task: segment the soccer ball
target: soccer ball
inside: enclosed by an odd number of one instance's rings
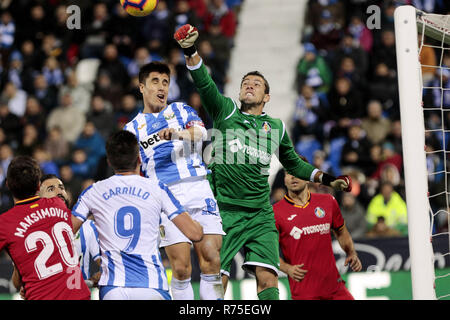
[[[120,0],[120,2],[125,11],[130,15],[139,17],[148,15],[149,14],[155,9],[158,3],[158,0]]]

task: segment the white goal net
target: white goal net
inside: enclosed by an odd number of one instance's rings
[[[410,6],[398,7],[395,14],[395,29],[401,115],[406,197],[408,209],[408,227],[411,262],[411,270],[413,299],[450,299],[450,273],[442,271],[439,267],[445,266],[450,254],[448,247],[445,252],[433,252],[433,244],[445,238],[447,247],[450,243],[449,231],[450,221],[450,79],[450,15],[427,14]]]

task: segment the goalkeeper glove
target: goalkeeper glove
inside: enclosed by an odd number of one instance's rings
[[[175,35],[174,33],[174,38],[179,44],[183,50],[185,55],[189,57],[193,55],[196,51],[195,45],[194,44],[199,35],[197,28],[193,27],[192,25],[186,24],[176,30]]]
[[[342,191],[349,192],[352,190],[352,182],[351,177],[347,175],[343,175],[339,176],[336,178],[328,174],[324,173],[323,173],[320,178],[320,182],[325,185],[329,186],[338,191]]]

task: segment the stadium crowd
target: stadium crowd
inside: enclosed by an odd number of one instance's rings
[[[45,174],[53,173],[60,177],[73,201],[89,185],[112,174],[106,163],[104,140],[113,132],[121,128],[143,108],[137,78],[139,67],[153,60],[163,60],[169,63],[172,73],[168,102],[185,101],[199,112],[209,129],[212,125],[201,107],[201,102],[188,75],[182,52],[172,37],[178,27],[187,23],[194,25],[202,31],[198,49],[221,91],[227,81],[227,71],[242,0],[159,0],[157,8],[148,17],[138,18],[129,16],[122,8],[118,0],[91,1],[81,0],[76,3],[81,9],[81,28],[69,29],[66,25],[71,12],[66,10],[69,3],[62,0],[15,0],[0,2],[0,213],[12,207],[13,202],[4,182],[8,164],[15,155],[30,155],[38,160]],[[351,174],[354,188],[350,194],[336,195],[352,238],[406,235],[406,210],[402,164],[401,130],[397,86],[393,11],[401,1],[363,1],[313,0],[308,2],[303,40],[305,52],[298,64],[296,86],[298,94],[291,135],[297,151],[322,170],[334,174]],[[408,1],[427,12],[447,13],[450,8],[444,1]],[[368,29],[366,9],[371,3],[381,7],[381,29]],[[272,201],[280,200],[285,193],[281,171],[273,184]],[[432,48],[421,54],[434,66],[440,57]],[[431,135],[426,146],[438,149],[439,139]],[[443,183],[442,175],[433,176],[432,187]],[[432,81],[439,79],[433,68],[427,80]],[[440,166],[439,159],[430,159],[429,166]],[[430,101],[439,100],[433,95],[439,93],[430,92]],[[441,221],[435,228],[440,229],[447,224]],[[440,121],[430,116],[430,121]]]
[[[450,4],[444,1],[359,1],[313,0],[308,2],[303,39],[304,53],[298,64],[296,87],[298,94],[295,111],[292,117],[293,126],[291,137],[298,153],[303,155],[318,168],[336,175],[347,174],[353,178],[353,191],[348,194],[336,194],[347,226],[354,239],[372,237],[407,236],[407,219],[402,152],[401,128],[397,76],[394,24],[394,11],[397,6],[407,4],[429,13],[450,14]],[[438,108],[450,108],[450,97],[446,88],[450,88],[450,69],[422,67],[424,87],[431,87],[424,90],[424,106]],[[423,42],[437,47],[423,46],[420,55],[421,65],[450,67],[450,51],[438,49],[442,43],[428,39]],[[426,151],[442,150],[448,136],[438,131],[426,133]],[[441,193],[445,188],[444,173],[429,175],[430,195]],[[440,172],[444,167],[444,157],[438,153],[427,154],[428,172]],[[437,129],[449,119],[441,120],[441,111],[425,113],[426,129]],[[272,201],[276,202],[284,196],[283,169],[275,179],[272,190]],[[446,207],[446,193],[439,196],[429,198],[434,213]],[[447,229],[447,215],[442,214],[435,217],[434,232],[441,232]],[[376,5],[379,10],[367,10],[370,5]]]

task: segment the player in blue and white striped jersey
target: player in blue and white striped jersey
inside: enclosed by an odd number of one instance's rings
[[[98,231],[101,254],[101,267],[102,271],[99,283],[100,299],[111,300],[170,299],[168,283],[158,246],[159,236],[159,227],[162,216],[167,216],[191,241],[200,241],[203,236],[202,228],[198,222],[194,221],[164,184],[157,181],[151,181],[139,175],[140,169],[139,148],[134,135],[126,131],[120,131],[112,136],[107,142],[106,149],[108,162],[114,170],[115,175],[109,178],[95,183],[83,191],[72,210],[72,222],[75,233],[90,214],[93,214]]]
[[[202,159],[202,142],[207,138],[207,132],[201,119],[193,108],[181,102],[175,102],[167,105],[168,92],[170,81],[170,69],[166,64],[159,62],[152,62],[140,68],[139,77],[139,89],[143,96],[144,110],[131,121],[125,125],[124,129],[133,133],[139,142],[141,163],[141,169],[144,175],[152,180],[156,179],[165,183],[194,219],[202,225],[205,236],[202,241],[194,244],[194,248],[197,254],[201,271],[200,280],[200,299],[223,299],[223,289],[220,273],[220,251],[222,243],[222,222],[218,209],[217,203],[206,177],[208,171]],[[190,280],[192,268],[190,258],[191,243],[168,219],[163,219],[162,223],[161,246],[165,249],[171,265],[173,273],[171,284],[171,289],[174,299],[195,299]]]
[[[89,287],[97,286],[99,278],[101,274],[98,272],[94,273],[94,270],[92,270],[92,260],[100,266],[101,262],[100,251],[98,236],[98,231],[93,220],[89,219],[82,224],[79,230],[75,235],[75,239],[74,244],[77,251],[80,257],[80,266],[82,273],[83,278],[86,282]]]

